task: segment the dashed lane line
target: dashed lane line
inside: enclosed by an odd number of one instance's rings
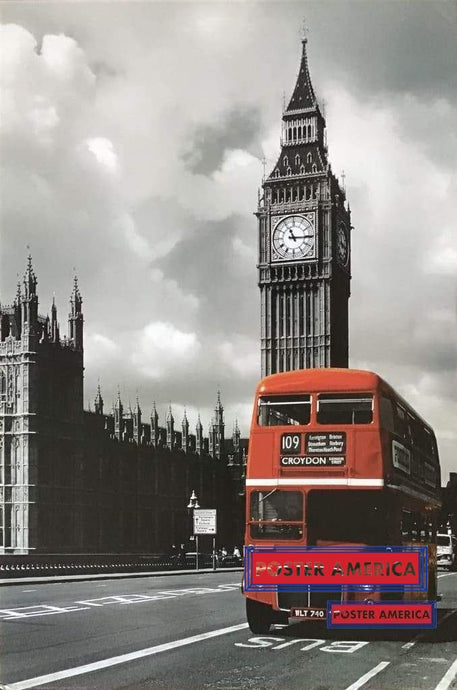
[[[4,685],[4,690],[25,690],[60,680],[77,676],[122,664],[138,659],[148,657],[156,654],[224,635],[246,629],[249,625],[245,623],[228,627],[203,633],[167,643],[158,645],[133,652],[57,672],[25,680]]]
[[[373,677],[385,669],[390,663],[389,661],[383,661],[369,671],[363,675],[356,681],[346,688],[346,690],[357,690],[364,685]]]
[[[448,690],[451,684],[457,675],[457,659],[456,659],[442,678],[434,690]]]
[[[416,644],[417,640],[413,640],[409,642],[408,642],[403,645],[402,644],[402,649],[409,649],[413,647]]]

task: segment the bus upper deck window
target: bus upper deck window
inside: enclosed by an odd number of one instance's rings
[[[317,405],[317,422],[323,424],[367,424],[372,422],[373,418],[373,395],[365,393],[343,393],[337,393],[323,394],[319,395]]]
[[[258,407],[258,424],[261,426],[278,426],[305,425],[310,422],[311,400],[311,396],[307,395],[294,395],[290,396],[267,396],[259,398]]]

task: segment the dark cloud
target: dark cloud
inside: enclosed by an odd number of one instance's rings
[[[183,291],[196,296],[200,300],[199,317],[199,332],[205,335],[209,333],[218,333],[230,336],[234,333],[246,333],[250,336],[258,333],[259,313],[259,299],[255,271],[251,270],[254,257],[253,248],[256,235],[251,222],[243,216],[232,216],[221,221],[207,222],[201,225],[198,233],[186,234],[158,264],[166,277],[178,281]]]
[[[452,1],[433,1],[397,0],[393,2],[375,0],[368,2],[323,2],[311,5],[311,15],[313,22],[320,23],[325,37],[326,49],[322,52],[319,76],[329,79],[343,79],[349,88],[355,88],[367,98],[382,97],[382,93],[412,93],[422,100],[447,96],[454,101],[457,97],[457,4]],[[310,48],[313,55],[314,36]]]
[[[190,137],[191,141],[188,147],[182,154],[182,158],[186,166],[191,172],[208,176],[221,168],[226,152],[233,149],[243,149],[258,157],[262,158],[262,152],[260,144],[261,114],[259,109],[240,107],[231,110],[220,120],[214,123],[198,126],[194,130]]]

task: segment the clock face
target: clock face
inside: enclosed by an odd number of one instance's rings
[[[295,260],[306,259],[315,257],[315,230],[314,213],[305,215],[295,215],[284,218],[277,224],[273,232],[272,239],[272,260]]]
[[[349,254],[348,239],[346,229],[344,223],[341,222],[338,228],[337,235],[337,255],[340,262],[345,266],[348,262]]]

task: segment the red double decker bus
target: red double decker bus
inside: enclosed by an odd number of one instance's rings
[[[423,594],[400,594],[395,597],[436,599],[436,531],[437,513],[440,507],[440,470],[436,440],[432,429],[381,377],[372,372],[347,369],[310,369],[272,375],[262,380],[257,388],[251,427],[246,477],[246,520],[245,545],[282,546],[351,546],[427,545],[429,557],[428,592]],[[341,595],[306,590],[298,592],[245,592],[248,624],[254,633],[267,633],[273,622],[285,622],[294,609],[325,608],[327,599],[357,600],[364,601],[380,599],[383,595],[368,585],[365,592],[351,593],[343,590]]]

